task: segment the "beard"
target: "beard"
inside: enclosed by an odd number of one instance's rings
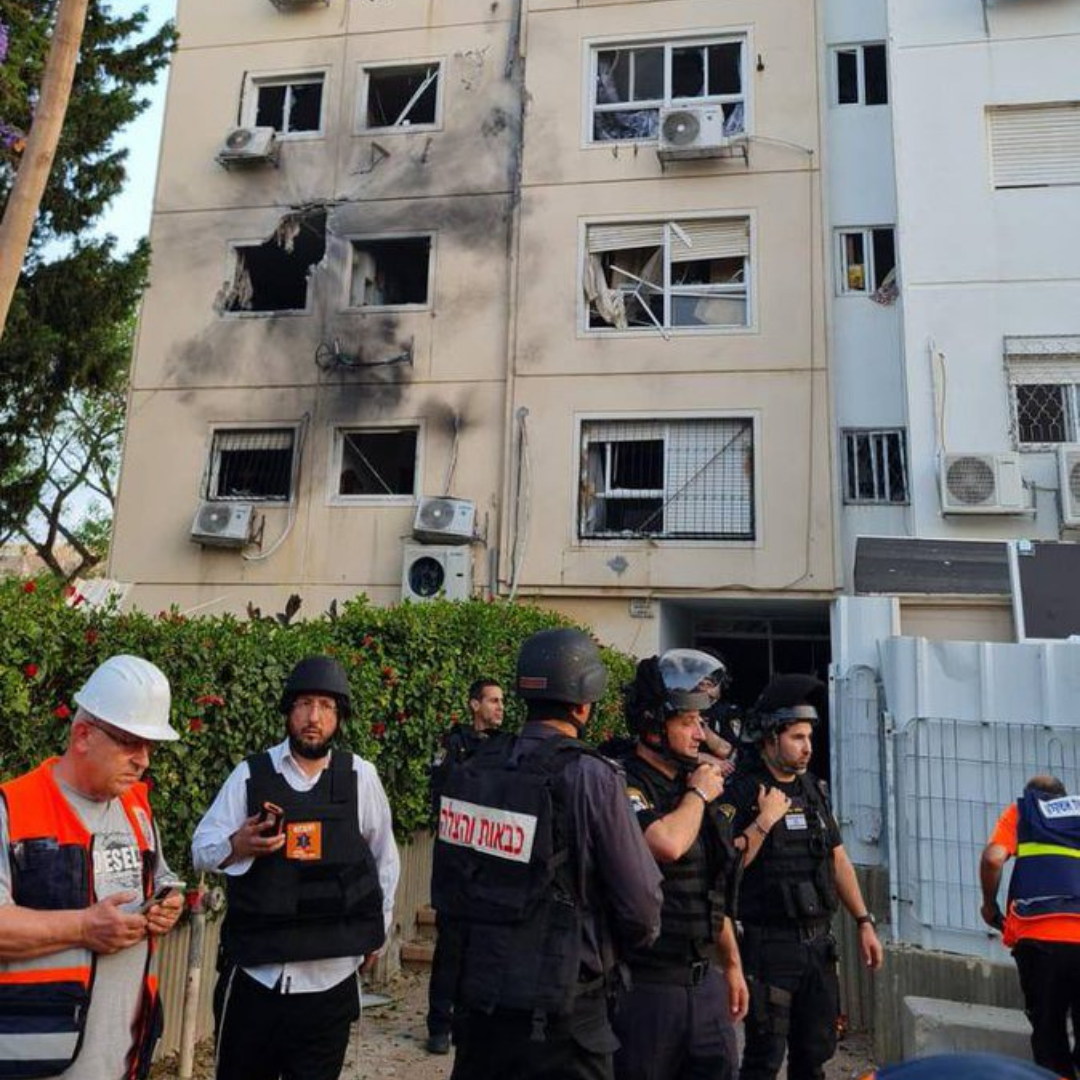
[[[310,740],[304,741],[299,737],[290,732],[289,737],[290,750],[296,756],[311,760],[319,760],[327,756],[332,746],[333,740],[332,736],[318,742]]]

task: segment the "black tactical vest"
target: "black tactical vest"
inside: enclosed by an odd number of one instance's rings
[[[763,875],[763,888],[758,891],[760,904],[752,911],[740,910],[741,921],[757,925],[805,925],[827,922],[839,907],[827,823],[830,813],[821,781],[802,774],[797,781],[799,792],[792,797],[791,810],[770,831],[759,853],[746,872]],[[769,772],[764,770],[746,778],[754,790],[759,782],[767,787],[777,785]]]
[[[566,768],[590,750],[574,739],[555,735],[541,741],[536,749],[524,754],[519,740],[508,737],[486,742],[472,757],[450,772],[442,795],[432,877],[432,902],[438,913],[461,924],[463,941],[457,1000],[467,1007],[490,1011],[495,1007],[561,1014],[571,1010],[577,986],[585,904],[571,861]]]
[[[688,964],[703,957],[708,946],[714,942],[726,912],[733,909],[738,880],[741,870],[741,858],[734,847],[730,820],[721,814],[715,802],[706,806],[701,829],[688,851],[677,861],[658,864],[663,876],[663,901],[660,936],[650,948],[633,952],[628,959],[632,968],[668,966]],[[672,780],[666,777],[634,753],[623,760],[629,787],[638,787],[661,816],[673,812],[686,794],[685,779],[682,775]]]
[[[226,877],[228,905],[221,940],[228,960],[242,966],[365,955],[381,947],[385,939],[381,889],[376,862],[359,829],[356,776],[350,754],[336,751],[314,787],[306,792],[296,792],[274,768],[267,752],[248,758],[250,774],[247,787],[248,815],[259,812],[265,800],[283,807],[287,842],[283,850],[254,860],[246,874]]]

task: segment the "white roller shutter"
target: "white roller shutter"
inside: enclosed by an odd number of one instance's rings
[[[591,224],[587,231],[587,249],[589,254],[596,254],[608,251],[661,246],[663,239],[663,222],[646,222],[642,223]]]
[[[676,222],[677,226],[691,243],[689,247],[679,235],[677,229],[672,228],[671,245],[671,261],[678,262],[720,258],[745,257],[749,256],[749,221],[745,218],[732,219],[713,219]]]
[[[988,117],[993,185],[1000,188],[1080,184],[1080,102],[1017,106],[1001,106],[988,109]]]

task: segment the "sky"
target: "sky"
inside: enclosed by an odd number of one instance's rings
[[[115,199],[102,219],[97,231],[102,234],[111,233],[117,237],[123,250],[127,250],[148,233],[153,197],[168,72],[163,70],[156,85],[146,91],[152,104],[140,117],[117,136],[117,144],[128,148],[129,156],[127,164],[128,178],[124,191]],[[127,15],[145,6],[149,15],[148,29],[156,29],[165,21],[175,16],[176,0],[111,0],[110,7],[115,15]]]

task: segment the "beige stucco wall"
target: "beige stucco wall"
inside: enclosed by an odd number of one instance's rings
[[[506,70],[517,37],[508,0],[367,0],[279,13],[268,0],[230,0],[227,19],[218,0],[179,0],[180,47],[172,70],[152,233],[155,261],[140,324],[111,574],[136,584],[133,601],[143,607],[274,608],[298,590],[309,613],[361,591],[385,603],[400,596],[401,546],[411,529],[412,505],[335,506],[329,491],[334,425],[414,423],[420,426],[420,492],[439,494],[457,445],[451,494],[476,501],[483,542],[472,546],[475,587],[509,589],[511,550],[526,551],[516,577],[520,597],[537,596],[606,629],[605,636],[637,651],[656,647],[656,622],[628,620],[626,596],[749,593],[822,597],[834,589],[828,379],[825,359],[817,154],[818,137],[814,5],[792,0],[766,5],[745,0],[629,0],[624,4],[531,0],[522,38],[527,101],[519,209],[515,215],[518,89]],[[585,417],[732,415],[754,418],[757,536],[752,543],[579,542],[575,530],[580,424]],[[584,227],[600,218],[730,213],[751,219],[751,326],[720,332],[601,334],[584,331],[579,279]],[[749,167],[740,158],[660,165],[653,147],[586,147],[589,48],[596,40],[680,34],[746,33],[753,70],[747,74],[752,121]],[[305,433],[292,506],[264,508],[264,550],[285,537],[270,557],[202,549],[187,538],[203,487],[212,427],[273,422],[299,425]],[[218,314],[214,300],[232,272],[231,244],[265,240],[289,210],[312,204],[328,206],[327,255],[312,271],[307,312],[269,316]],[[252,76],[326,71],[322,133],[283,141],[279,168],[223,169],[213,160],[225,132],[245,117]],[[368,312],[347,309],[350,236],[431,232],[434,290],[422,310]],[[442,61],[441,118],[433,130],[364,134],[356,129],[362,63]],[[532,472],[525,538],[513,532],[515,415],[527,408]],[[324,371],[314,363],[318,346],[332,342],[371,361],[411,346],[413,363],[384,369]],[[490,552],[499,553],[499,581],[489,581]]]
[[[923,637],[934,640],[982,641],[1011,643],[1016,641],[1011,605],[1005,600],[980,604],[968,601],[950,603],[907,599],[901,599],[901,634],[911,637]]]

